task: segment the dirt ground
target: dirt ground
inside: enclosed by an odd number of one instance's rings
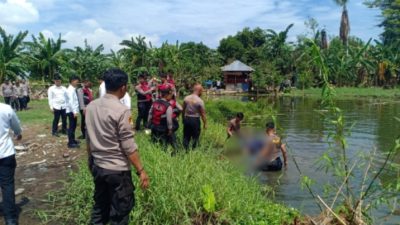
[[[48,193],[60,189],[65,181],[68,179],[68,174],[71,170],[76,169],[77,160],[86,155],[85,144],[83,140],[80,149],[69,150],[67,147],[67,136],[63,135],[59,137],[54,137],[51,135],[50,126],[46,127],[35,125],[31,125],[23,127],[23,140],[15,142],[17,153],[17,167],[15,177],[16,202],[21,210],[19,219],[20,225],[26,225],[41,224],[37,215],[35,214],[38,209],[43,209],[48,198]],[[0,224],[5,224],[1,215],[0,220]],[[77,130],[76,134],[78,137],[81,133]],[[69,153],[68,157],[63,153]]]

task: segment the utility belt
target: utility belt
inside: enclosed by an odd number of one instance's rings
[[[151,124],[150,127],[151,130],[154,130],[160,132],[167,132],[168,130],[168,126],[167,124],[163,124],[155,125]],[[175,118],[172,119],[173,124],[173,128],[172,129],[174,132],[178,130],[179,128],[179,123],[177,119]],[[161,117],[164,118],[166,117]]]

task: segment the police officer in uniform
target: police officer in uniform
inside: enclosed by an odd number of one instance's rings
[[[278,136],[276,134],[275,124],[272,122],[266,123],[266,133],[264,146],[262,150],[259,154],[258,165],[258,169],[262,171],[280,171],[283,165],[287,168],[287,154],[286,145],[282,143],[281,138]],[[284,156],[283,157],[283,164],[281,159],[280,155]]]
[[[139,85],[136,85],[135,90],[137,94],[137,99],[138,115],[136,120],[136,124],[135,128],[137,132],[138,130],[139,132],[141,123],[143,121],[144,128],[145,127],[147,127],[147,124],[149,112],[152,104],[152,93],[154,89],[150,87],[146,79],[146,75],[141,73],[138,77],[139,81]]]
[[[131,164],[134,166],[140,179],[141,187],[145,189],[149,186],[149,179],[140,160],[137,146],[133,138],[134,134],[133,128],[130,124],[131,120],[131,113],[129,109],[119,101],[124,97],[127,90],[128,75],[120,69],[110,69],[104,73],[104,80],[107,94],[89,104],[86,110],[87,140],[87,149],[89,157],[89,167],[93,176],[95,189],[94,194],[94,203],[91,220],[91,224],[106,224],[109,222],[112,224],[127,225],[129,222],[129,214],[134,206],[134,187],[132,180],[130,168]]]
[[[161,142],[165,147],[170,143],[175,150],[177,148],[176,143],[176,137],[174,132],[173,113],[174,115],[173,108],[170,103],[173,94],[171,89],[168,88],[160,90],[161,98],[157,100],[153,103],[149,113],[148,123],[151,124],[152,138],[153,142]]]
[[[207,126],[207,122],[204,101],[200,98],[203,92],[203,88],[200,83],[193,86],[193,93],[190,95],[185,97],[183,107],[183,122],[184,126],[183,130],[184,134],[183,144],[185,149],[188,150],[191,140],[192,142],[192,149],[196,148],[198,144],[201,131],[201,127],[200,116],[203,123],[203,127],[205,130]]]

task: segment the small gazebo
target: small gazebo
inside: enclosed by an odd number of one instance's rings
[[[221,67],[224,77],[224,81],[226,88],[226,90],[233,91],[238,91],[236,90],[244,91],[248,91],[248,86],[249,76],[254,70],[254,69],[238,60],[234,60],[231,64]]]

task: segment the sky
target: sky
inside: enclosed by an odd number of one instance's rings
[[[202,42],[212,48],[217,47],[221,39],[229,35],[234,35],[245,27],[266,29],[283,30],[290,24],[295,24],[289,34],[291,40],[295,41],[297,36],[309,32],[303,23],[309,18],[315,18],[318,22],[320,27],[326,29],[328,35],[338,35],[342,8],[334,4],[332,0],[189,0],[65,0],[0,0],[0,25],[9,33],[15,34],[21,30],[28,30],[30,34],[36,35],[41,31],[46,37],[57,38],[60,33],[63,39],[67,40],[65,47],[83,46],[85,38],[92,47],[104,44],[106,51],[121,49],[119,44],[121,40],[142,35],[156,47],[166,41],[170,43],[191,41]],[[355,35],[366,41],[370,38],[377,39],[382,31],[378,26],[380,10],[366,8],[362,0],[349,0],[348,8],[351,27],[350,35]]]

